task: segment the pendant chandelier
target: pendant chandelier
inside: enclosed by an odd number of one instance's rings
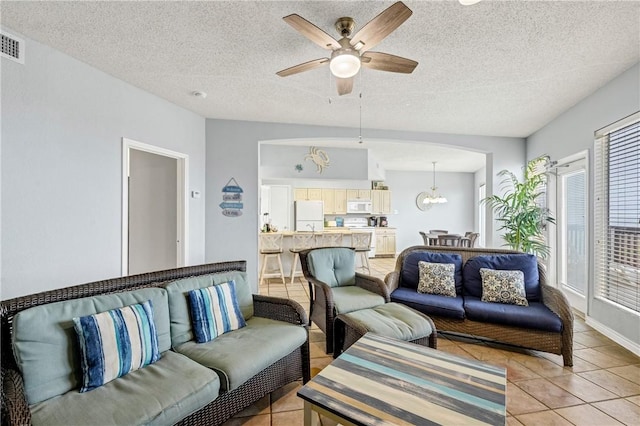
[[[439,194],[437,191],[436,181],[436,177],[435,172],[436,162],[432,162],[433,166],[433,185],[431,188],[431,193],[427,192],[423,194],[425,194],[423,200],[422,199],[423,204],[440,204],[447,203],[447,199]]]

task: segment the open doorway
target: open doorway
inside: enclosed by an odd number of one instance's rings
[[[123,138],[123,198],[122,275],[127,275],[185,266],[187,251],[187,187],[188,155],[171,151]]]

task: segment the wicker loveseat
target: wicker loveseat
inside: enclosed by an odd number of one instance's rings
[[[290,300],[252,294],[246,279],[246,261],[214,263],[174,269],[112,279],[48,291],[4,301],[0,305],[2,348],[2,424],[6,426],[36,424],[157,424],[218,425],[269,393],[298,379],[309,380],[310,362],[307,324],[309,319],[301,305]],[[110,303],[131,304],[130,299],[151,297],[162,358],[155,363],[127,374],[86,393],[77,392],[81,375],[71,319],[63,316],[77,313],[78,305],[83,309],[97,309]],[[185,321],[186,289],[215,285],[235,279],[240,307],[248,326],[224,334],[207,343],[195,345],[189,326]],[[40,357],[40,366],[36,366],[37,373],[23,370],[33,356]],[[79,413],[81,421],[63,420],[67,415],[61,407]],[[58,369],[57,376],[48,377],[49,373],[43,353],[51,359],[51,369]],[[29,341],[34,334],[34,324],[39,324],[41,341]],[[183,393],[171,399],[174,389]],[[48,399],[43,393],[55,394]]]
[[[564,366],[572,366],[573,338],[573,315],[566,297],[558,290],[547,284],[544,267],[534,259],[532,267],[535,273],[534,294],[528,294],[529,306],[519,306],[496,303],[481,302],[479,294],[470,294],[466,281],[470,279],[472,267],[466,268],[481,259],[527,256],[515,251],[496,249],[423,246],[414,246],[403,250],[397,258],[395,270],[384,278],[391,294],[391,301],[402,303],[430,316],[439,332],[449,332],[469,335],[536,350],[563,355]],[[459,264],[456,268],[457,280],[461,280],[459,287],[456,281],[456,297],[450,297],[417,292],[418,270],[418,261],[430,256],[436,258],[435,263],[451,263],[437,260],[437,256],[460,255]],[[496,267],[492,269],[519,269],[510,267]]]

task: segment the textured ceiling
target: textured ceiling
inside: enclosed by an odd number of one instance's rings
[[[206,117],[214,118],[357,127],[362,103],[362,127],[369,128],[483,135],[526,137],[640,60],[640,1],[485,1],[465,7],[455,0],[438,1],[404,1],[414,14],[373,50],[411,58],[420,63],[412,75],[396,74],[364,69],[357,78],[353,95],[338,97],[327,67],[284,78],[276,76],[275,72],[296,64],[325,56],[326,52],[295,31],[281,18],[295,12],[337,38],[333,24],[341,15],[355,18],[356,30],[394,2],[386,1],[320,1],[86,2],[0,2],[2,26],[50,46],[112,75]],[[191,95],[195,90],[209,93],[205,100]]]

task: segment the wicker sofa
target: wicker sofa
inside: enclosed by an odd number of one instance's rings
[[[391,301],[403,303],[430,316],[434,322],[439,332],[449,332],[469,335],[536,350],[562,355],[565,366],[573,366],[573,314],[566,298],[559,290],[547,285],[544,267],[533,259],[533,269],[537,266],[537,294],[535,300],[528,307],[482,302],[467,292],[467,287],[462,286],[456,289],[456,297],[451,297],[419,293],[416,288],[418,269],[417,261],[421,256],[439,255],[461,255],[461,265],[466,266],[469,260],[478,256],[508,255],[524,255],[511,250],[428,246],[414,246],[403,250],[397,258],[395,270],[385,277],[385,281],[391,293]],[[460,278],[463,282],[469,278],[463,272],[468,271],[461,266],[455,270],[460,272]],[[555,325],[552,327],[544,327],[544,317]],[[477,315],[477,309],[488,309],[484,315]],[[541,315],[538,323],[537,313]],[[511,269],[497,267],[496,269]]]
[[[110,399],[99,399],[99,409],[107,416],[93,421],[102,424],[151,424],[218,425],[269,393],[291,382],[301,379],[308,382],[310,367],[307,316],[301,305],[290,300],[252,294],[246,280],[246,261],[214,263],[111,279],[43,292],[0,302],[0,312],[2,344],[2,425],[59,424],[63,417],[35,415],[33,410],[42,410],[40,405],[52,401],[53,406],[69,396],[66,406],[75,408],[92,404],[87,397],[95,399],[103,395],[118,396]],[[140,292],[167,300],[166,308],[154,306],[156,314],[165,308],[165,317],[166,326],[158,326],[158,339],[167,349],[157,363],[132,372],[88,393],[79,393],[77,389],[80,375],[78,362],[68,320],[47,323],[49,310],[73,311],[79,304],[99,306],[114,297],[122,303]],[[194,348],[197,344],[188,341],[191,331],[175,317],[176,306],[186,303],[186,296],[180,292],[189,287],[201,288],[230,279],[244,281],[243,290],[237,290],[243,315],[250,314],[246,327],[220,336],[210,343],[220,342],[217,347],[211,346],[205,351]],[[25,385],[24,356],[13,346],[15,341],[28,345],[34,343],[15,335],[24,332],[23,318],[34,312],[51,334],[68,335],[69,342],[64,349],[52,348],[52,363],[56,358],[55,350],[62,351],[62,364],[68,364],[69,372],[62,379],[75,386],[35,405],[28,402],[31,395]],[[154,399],[149,410],[139,408],[149,393],[160,393],[158,402],[175,388],[189,387],[188,381],[211,382],[199,387],[195,402],[189,393],[181,400],[176,400],[167,408],[157,408]],[[161,363],[179,359],[191,364],[190,375],[177,368],[177,380],[171,380],[161,370]],[[123,420],[119,413],[133,406],[147,417]],[[212,356],[229,364],[229,371],[197,361]],[[251,338],[261,336],[270,340],[255,343],[261,350],[248,350]],[[162,385],[158,388],[141,386],[151,375]],[[290,353],[281,355],[286,344],[294,347]],[[30,349],[32,354],[48,342],[35,342],[40,345]],[[232,347],[235,343],[243,353],[234,355]],[[278,355],[279,359],[265,361],[265,357]],[[236,369],[233,365],[234,359],[243,367]],[[292,337],[279,337],[284,334],[296,335]]]

